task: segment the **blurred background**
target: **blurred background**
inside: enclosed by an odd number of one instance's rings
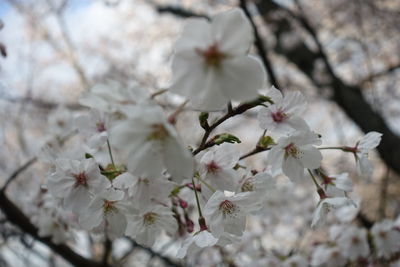
[[[170,63],[174,44],[182,28],[185,18],[193,16],[210,16],[234,6],[246,5],[257,26],[259,39],[268,68],[269,82],[284,91],[300,90],[309,101],[305,119],[313,129],[322,135],[325,146],[347,145],[352,147],[367,131],[383,132],[382,142],[377,152],[370,155],[375,167],[372,177],[361,177],[356,174],[353,155],[332,151],[324,152],[324,168],[330,173],[349,172],[355,185],[355,197],[361,200],[360,220],[367,225],[386,217],[393,218],[399,214],[400,166],[400,0],[266,0],[260,1],[188,0],[154,1],[126,0],[0,0],[0,182],[4,183],[18,168],[36,157],[41,148],[51,135],[48,129],[61,107],[73,115],[80,114],[84,109],[78,103],[79,95],[96,84],[116,81],[125,86],[134,81],[153,93],[168,87],[171,79]],[[322,238],[323,233],[311,233],[307,230],[311,214],[317,202],[317,197],[309,199],[309,184],[305,183],[304,188],[281,187],[290,197],[277,201],[275,210],[266,211],[263,218],[256,218],[249,223],[249,233],[243,242],[251,242],[251,246],[240,244],[226,251],[212,251],[199,257],[198,264],[206,266],[213,261],[229,266],[247,262],[253,253],[270,249],[290,251],[294,246],[302,248]],[[69,266],[50,250],[7,222],[5,216],[0,216],[0,266]],[[31,166],[11,184],[7,196],[29,216],[35,215],[35,200],[48,167],[40,162]],[[121,239],[114,251],[116,259],[124,257],[122,263],[131,266],[181,265],[178,261],[168,262],[173,255],[174,244],[165,243],[151,250]],[[258,127],[255,110],[224,124],[216,132],[231,132],[242,139],[241,151],[250,151],[263,131]],[[199,112],[189,108],[179,117],[177,126],[186,143],[194,146],[198,144],[203,132],[199,126],[193,126]],[[70,245],[82,255],[95,258],[101,254],[101,246],[81,233],[77,233]],[[171,113],[182,99],[171,94],[161,95],[158,101]],[[255,168],[261,170],[265,167],[265,154],[246,159]],[[253,238],[261,233],[260,241],[255,245]],[[256,54],[261,52],[255,45],[251,52]],[[230,252],[238,250],[243,253],[229,256]]]

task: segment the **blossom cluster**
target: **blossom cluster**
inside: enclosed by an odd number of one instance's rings
[[[206,132],[205,138],[195,150],[183,142],[174,123],[180,109],[168,117],[165,110],[147,90],[136,84],[124,85],[112,82],[96,86],[82,95],[80,102],[89,111],[74,118],[63,109],[48,120],[58,141],[43,148],[42,158],[52,165],[43,187],[43,214],[34,220],[43,236],[52,236],[55,242],[66,241],[70,229],[83,229],[111,240],[126,236],[145,246],[153,246],[158,239],[166,235],[181,242],[176,257],[181,258],[207,247],[237,243],[245,233],[247,218],[274,207],[267,205],[274,197],[279,176],[287,176],[294,185],[305,179],[311,179],[320,200],[314,212],[311,227],[321,225],[331,211],[357,207],[357,203],[348,196],[354,189],[348,174],[328,175],[321,167],[322,157],[322,137],[310,128],[302,113],[307,107],[306,98],[299,91],[283,93],[275,87],[269,88],[265,94],[259,96],[259,91],[267,88],[265,71],[259,59],[248,52],[254,40],[251,24],[241,10],[234,9],[219,14],[211,19],[189,19],[176,45],[172,65],[173,79],[169,91],[187,98],[194,107],[201,111],[200,123]],[[222,111],[228,103],[228,114],[232,115],[238,102],[257,106],[260,131],[264,131],[253,153],[266,153],[266,167],[259,171],[246,164],[235,143],[240,141],[229,133],[208,138],[213,129],[208,123],[208,112]],[[350,225],[330,235],[337,246],[322,245],[317,248],[312,259],[314,266],[322,266],[335,252],[350,260],[366,257],[369,252],[365,231]],[[371,173],[372,167],[368,159],[368,152],[377,147],[381,139],[381,133],[370,132],[353,146],[342,146],[335,149],[354,154],[360,175]],[[399,237],[392,223],[385,221],[375,225],[371,230],[379,255],[387,257],[399,250]],[[86,141],[77,149],[67,154],[58,144],[76,131]],[[267,133],[280,137],[273,139]],[[355,237],[359,245],[355,247]]]

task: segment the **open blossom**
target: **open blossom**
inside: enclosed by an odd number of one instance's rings
[[[381,222],[375,223],[371,230],[376,249],[380,257],[388,258],[395,253],[400,251],[400,231],[394,228],[394,222],[387,219]]]
[[[135,176],[129,173],[130,172],[125,172],[114,179],[112,183],[115,188],[126,189],[130,200],[137,208],[141,209],[146,208],[150,205],[157,201],[161,202],[168,198],[173,188],[174,184],[166,179],[160,179],[143,177]]]
[[[99,228],[98,230],[103,233],[106,232],[107,237],[111,239],[115,238],[120,237],[124,234],[126,228],[127,222],[126,218],[124,214],[126,210],[125,206],[121,203],[124,197],[124,193],[122,191],[112,188],[108,188],[108,189],[96,195],[96,196],[91,202],[86,211],[81,214],[79,218],[80,225],[83,229],[90,230],[94,228]]]
[[[244,179],[241,184],[240,189],[241,192],[257,192],[263,194],[267,194],[269,190],[270,191],[276,188],[276,179],[266,172],[262,172],[250,177]]]
[[[282,168],[283,173],[292,180],[296,180],[302,178],[304,175],[304,169],[316,169],[320,167],[322,156],[321,152],[313,145],[321,145],[321,140],[318,135],[310,131],[297,131],[288,136],[282,137],[278,140],[278,144],[272,147],[272,148],[268,155],[268,160],[270,163],[272,172],[275,173]]]
[[[340,234],[337,240],[337,244],[340,249],[341,253],[347,258],[351,260],[356,260],[360,258],[366,257],[369,255],[370,251],[368,244],[367,237],[367,233],[365,229],[356,227],[356,226],[351,225],[345,228]]]
[[[116,81],[109,81],[103,84],[99,84],[91,88],[90,91],[84,93],[81,97],[79,101],[82,105],[104,112],[111,113],[120,112],[125,106],[129,106],[143,103],[150,100],[150,96],[149,92],[145,89],[138,85],[133,83],[126,85],[126,86]]]
[[[243,12],[238,8],[219,14],[212,18],[211,23],[203,18],[195,18],[187,20],[180,39],[176,43],[175,52],[172,64],[173,82],[170,91],[188,97],[197,107],[206,110],[220,109],[230,100],[244,101],[249,100],[257,96],[257,90],[264,86],[266,75],[261,63],[258,59],[247,55],[249,49],[253,42],[253,34],[251,25]]]
[[[348,176],[348,173],[340,173],[342,174],[328,176],[324,174],[320,174],[323,181],[322,185],[323,185],[326,192],[330,197],[337,196],[344,196],[345,193],[348,193],[353,191],[353,187],[352,182]]]
[[[203,230],[198,232],[197,232],[192,236],[187,237],[183,242],[181,247],[178,251],[177,254],[177,258],[184,258],[189,251],[191,252],[189,253],[194,253],[201,250],[202,248],[212,246],[218,243],[218,239],[213,236],[208,230]]]
[[[294,266],[299,267],[307,267],[308,265],[307,260],[304,256],[298,255],[294,255],[292,256],[291,256],[284,261],[282,263],[282,267],[290,267]]]
[[[151,247],[154,243],[157,237],[159,237],[163,230],[170,234],[174,234],[177,230],[177,222],[171,210],[167,207],[159,205],[154,205],[144,210],[131,213],[127,214],[128,221],[128,225],[125,233],[135,239],[138,243],[148,247]]]
[[[105,177],[101,175],[98,164],[92,159],[85,159],[80,161],[76,160],[62,159],[58,159],[56,162],[56,171],[48,177],[47,184],[49,190],[54,197],[62,198],[64,207],[67,209],[78,213],[88,206],[93,195],[102,191],[106,188],[110,186],[110,182]]]
[[[372,173],[373,167],[371,163],[368,158],[369,151],[377,147],[381,140],[382,134],[377,132],[369,132],[359,141],[357,143],[355,147],[345,147],[344,150],[349,152],[353,152],[355,157],[357,166],[357,170],[359,174],[368,175]]]
[[[53,134],[60,138],[64,138],[67,136],[74,130],[73,117],[72,113],[69,110],[62,106],[60,106],[57,110],[48,117],[49,131]]]
[[[157,106],[145,106],[137,106],[129,115],[130,117],[116,125],[111,129],[110,136],[110,141],[115,147],[120,149],[129,153],[127,161],[128,170],[135,175],[147,177],[159,177],[165,168],[175,181],[180,182],[184,179],[190,179],[193,174],[193,159],[191,154],[180,141],[177,132],[167,120],[162,110]]]
[[[246,225],[246,216],[250,213],[260,208],[259,204],[255,200],[254,194],[250,192],[239,193],[216,191],[209,199],[204,207],[204,213],[206,220],[213,235],[217,237],[221,236],[224,232],[239,236],[242,235]]]
[[[92,109],[89,114],[81,115],[75,119],[75,124],[78,131],[84,134],[89,137],[87,141],[88,146],[92,149],[97,149],[106,143],[108,137],[109,121],[108,114]]]
[[[304,120],[299,116],[306,108],[306,102],[304,97],[299,91],[293,92],[288,92],[284,97],[279,90],[274,87],[272,87],[267,94],[271,98],[274,103],[266,108],[260,109],[258,116],[258,120],[260,124],[260,127],[266,130],[279,132],[283,133],[295,130],[307,130],[308,126]]]
[[[222,145],[213,147],[207,152],[203,155],[200,161],[199,166],[199,172],[200,176],[212,185],[218,189],[223,190],[234,191],[238,179],[237,173],[233,168],[239,160],[240,155],[236,149],[235,145],[229,144],[222,144]]]
[[[326,219],[327,214],[331,211],[335,209],[337,209],[344,206],[355,205],[355,203],[350,199],[346,197],[336,197],[334,198],[326,198],[321,201],[314,212],[311,227],[314,227],[319,224]]]
[[[333,246],[319,245],[314,251],[312,255],[311,264],[311,266],[316,267],[316,266],[325,267],[331,267],[344,266],[347,261],[343,256],[338,247]]]

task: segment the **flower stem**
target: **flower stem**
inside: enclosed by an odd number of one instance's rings
[[[115,171],[116,169],[112,153],[110,144],[108,138],[107,140],[107,144],[110,157],[112,165],[114,169]]]
[[[197,191],[195,181],[194,183],[194,179],[192,176],[192,181],[194,193],[195,194],[196,202],[199,214],[199,217],[203,217],[202,214],[201,208],[200,205]]]
[[[318,183],[314,175],[313,175],[311,170],[309,169],[307,169],[309,174],[313,181],[317,189],[317,193],[318,193],[321,199],[327,198],[326,197],[326,195],[324,190],[323,189]]]
[[[322,150],[336,150],[334,149],[339,150],[343,150],[343,147],[320,147],[317,149]]]
[[[198,176],[195,177],[206,186],[207,186],[213,193],[217,190],[213,187],[208,183],[202,179]]]

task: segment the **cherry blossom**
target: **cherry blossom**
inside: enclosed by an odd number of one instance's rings
[[[130,202],[138,208],[140,209],[144,209],[148,207],[155,202],[161,202],[166,200],[170,194],[174,186],[174,184],[166,179],[161,179],[142,177],[135,176],[129,173],[130,172],[125,172],[114,179],[112,183],[115,188],[123,189],[127,189],[128,196],[130,197]]]
[[[94,194],[102,191],[111,185],[105,177],[101,175],[98,165],[93,159],[86,159],[79,161],[77,160],[61,159],[56,160],[56,171],[48,176],[47,185],[52,195],[55,197],[63,199],[63,204],[66,209],[76,212],[82,212],[84,208],[88,206],[93,195]]]
[[[246,215],[260,208],[259,204],[254,199],[254,195],[250,192],[239,193],[216,191],[209,199],[204,207],[204,214],[212,234],[217,237],[221,235],[225,232],[235,235],[241,236],[242,235],[246,225]]]
[[[328,213],[333,209],[337,209],[341,207],[351,205],[355,205],[355,203],[350,199],[346,197],[338,197],[334,198],[326,198],[321,201],[314,212],[311,227],[314,227],[319,224],[324,220],[325,220]]]
[[[387,219],[380,222],[374,224],[371,230],[371,234],[372,234],[375,246],[379,256],[381,257],[388,258],[392,255],[400,250],[400,234],[399,230],[394,228],[394,224],[393,221]]]
[[[144,103],[149,101],[150,95],[148,91],[142,87],[135,83],[131,83],[127,85],[124,85],[116,81],[111,81],[111,80],[103,84],[98,84],[82,95],[79,101],[82,105],[104,112],[108,113],[112,113],[119,112],[127,106],[129,106]]]
[[[223,144],[212,148],[203,155],[200,160],[199,165],[199,173],[202,178],[210,183],[211,185],[216,187],[217,189],[224,190],[234,191],[238,180],[237,172],[232,168],[237,164],[239,160],[239,154],[234,144]]]
[[[320,167],[322,156],[321,152],[313,145],[321,145],[321,140],[317,134],[309,131],[298,131],[287,136],[281,137],[278,141],[277,145],[273,146],[268,155],[268,161],[270,162],[272,171],[275,173],[281,169],[286,176],[295,181],[303,177],[305,168],[312,169],[316,169]]]
[[[130,117],[116,125],[111,129],[110,138],[111,143],[117,148],[129,153],[127,165],[130,172],[138,176],[153,177],[160,177],[165,167],[175,181],[180,182],[185,179],[190,179],[193,174],[193,157],[180,141],[177,132],[167,120],[164,114],[160,108],[156,106],[145,106],[136,106],[135,112],[129,113]]]
[[[261,108],[258,114],[258,120],[262,129],[283,133],[296,130],[307,130],[308,126],[304,120],[298,116],[306,109],[306,101],[304,97],[301,93],[297,91],[293,92],[288,92],[284,97],[281,92],[273,86],[270,89],[267,95],[271,97],[271,98],[274,103],[266,108]]]
[[[218,239],[213,236],[208,230],[204,230],[197,232],[192,236],[187,237],[183,242],[181,248],[178,250],[176,258],[184,258],[188,252],[195,253],[203,248],[215,245],[218,241]]]
[[[343,256],[339,248],[334,246],[320,245],[314,250],[314,251],[312,255],[311,264],[313,266],[335,267],[339,266],[343,266],[345,265],[347,261]]]
[[[177,229],[177,224],[176,220],[173,216],[172,211],[168,208],[164,206],[158,205],[154,205],[144,210],[138,211],[126,215],[128,219],[128,223],[126,231],[126,235],[130,236],[135,239],[138,243],[146,246],[150,248],[163,231],[165,231],[170,234],[174,234]]]
[[[174,58],[172,64],[173,79],[170,91],[182,95],[188,98],[199,108],[203,110],[212,110],[219,109],[231,100],[244,101],[257,97],[257,90],[263,88],[266,79],[266,75],[260,61],[254,57],[246,55],[253,42],[253,35],[251,25],[242,10],[236,8],[216,15],[210,22],[203,18],[196,18],[188,19],[184,28],[180,39],[176,42]]]
[[[125,214],[127,210],[122,201],[124,197],[124,193],[121,191],[113,188],[109,188],[104,191],[100,193],[93,199],[88,207],[85,212],[80,215],[79,220],[80,224],[83,229],[90,230],[94,228],[98,228],[100,232],[104,233],[105,231],[108,238],[113,239],[120,237],[124,234],[126,227],[127,223],[126,219]]]
[[[353,152],[356,160],[357,168],[358,173],[364,175],[369,175],[373,172],[373,167],[371,163],[368,158],[369,151],[377,147],[381,140],[382,134],[377,132],[368,132],[362,139],[358,141],[355,147],[344,147],[343,151]]]
[[[109,121],[109,117],[105,113],[92,109],[90,113],[86,115],[81,115],[75,119],[75,124],[78,131],[84,134],[90,138],[87,141],[88,146],[93,149],[96,150],[106,143],[108,137]]]
[[[356,227],[351,225],[345,228],[338,238],[337,241],[338,246],[345,257],[349,258],[351,260],[356,260],[363,257],[367,257],[369,255],[370,251],[367,240],[367,232],[365,229]]]

